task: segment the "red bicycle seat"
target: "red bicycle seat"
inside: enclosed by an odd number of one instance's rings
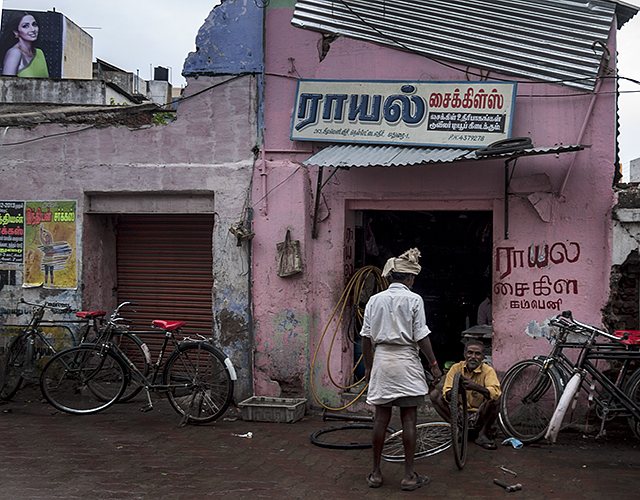
[[[151,324],[166,331],[172,331],[177,329],[185,325],[185,321],[173,321],[157,320],[153,320]]]
[[[75,316],[87,319],[92,319],[98,317],[105,316],[106,312],[104,311],[78,311]]]
[[[614,332],[614,336],[615,336],[621,339],[620,342],[630,345],[640,345],[640,331],[624,331],[620,330]],[[624,340],[625,335],[629,337]]]

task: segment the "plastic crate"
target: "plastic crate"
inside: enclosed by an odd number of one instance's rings
[[[268,397],[254,396],[238,404],[238,406],[241,410],[243,420],[248,421],[274,422],[281,423],[291,423],[300,420],[305,414],[307,398],[276,398]]]

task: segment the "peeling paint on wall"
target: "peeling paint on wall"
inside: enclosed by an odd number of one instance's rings
[[[264,9],[252,0],[225,1],[213,9],[198,33],[196,39],[196,52],[192,52],[187,56],[182,73],[186,77],[208,76],[228,74],[253,73],[261,73],[264,67],[263,48],[263,17]]]

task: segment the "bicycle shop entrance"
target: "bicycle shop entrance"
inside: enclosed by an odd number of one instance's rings
[[[478,307],[487,297],[491,298],[491,286],[493,226],[493,212],[489,210],[423,210],[411,211],[389,210],[355,210],[354,215],[353,269],[357,269],[365,266],[372,265],[382,269],[387,259],[414,247],[420,249],[422,270],[416,279],[413,290],[424,298],[428,326],[432,332],[430,337],[437,359],[443,367],[447,361],[462,360],[464,340],[470,337],[477,322]],[[482,334],[482,338],[488,348],[486,355],[490,356],[491,335]],[[356,346],[356,359],[360,357]]]

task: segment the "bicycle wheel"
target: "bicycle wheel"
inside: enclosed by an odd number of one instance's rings
[[[414,458],[417,459],[434,455],[448,449],[451,445],[451,424],[444,422],[429,422],[416,425],[416,448]],[[390,462],[402,462],[405,458],[404,447],[402,439],[402,430],[394,433],[385,440],[382,455],[383,459]]]
[[[629,380],[624,391],[627,396],[637,405],[640,406],[640,370],[637,370]],[[636,438],[640,439],[640,418],[636,418],[632,415],[628,417],[628,422]]]
[[[455,462],[458,468],[462,470],[466,462],[467,451],[468,431],[467,399],[466,392],[461,386],[460,382],[462,374],[461,372],[457,372],[454,377],[452,388],[450,392],[450,402],[449,406],[451,415],[451,439]]]
[[[168,386],[168,398],[170,403],[176,411],[184,417],[183,422],[206,423],[214,420],[223,415],[231,402],[233,395],[234,383],[224,362],[226,356],[213,346],[203,342],[195,342],[182,345],[170,355],[163,369],[163,384]]]
[[[0,399],[5,400],[10,400],[16,393],[22,384],[23,378],[23,371],[26,367],[28,362],[27,349],[28,338],[24,335],[18,335],[12,339],[8,348],[3,364],[4,382],[0,391]]]
[[[126,356],[146,378],[149,374],[150,354],[149,350],[145,343],[135,334],[127,332],[116,333],[112,338],[112,341]],[[118,402],[127,402],[136,396],[144,387],[143,382],[137,377],[131,375],[124,393],[118,400]]]
[[[85,344],[81,346],[62,351],[57,354],[48,362],[43,371],[40,380],[41,390],[46,399],[57,409],[66,412],[76,414],[89,414],[98,412],[114,404],[124,392],[128,379],[128,371],[123,362],[111,352],[98,345]]]
[[[561,392],[560,384],[557,379],[550,371],[543,369],[543,362],[531,359],[519,362],[512,366],[506,373],[502,383],[502,393],[500,405],[499,424],[504,433],[519,440],[525,444],[536,442],[544,436],[559,400]]]

